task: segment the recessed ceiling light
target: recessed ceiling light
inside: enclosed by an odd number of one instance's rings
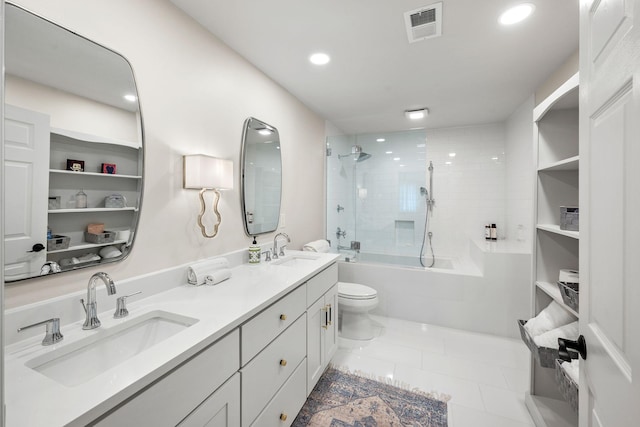
[[[137,98],[135,95],[131,94],[125,94],[124,97],[124,99],[130,102],[135,102]]]
[[[394,161],[398,161],[401,159],[398,157],[393,158]]]
[[[450,161],[445,162],[446,165],[450,165],[453,163]]]
[[[410,119],[413,120],[417,120],[422,119],[428,115],[428,109],[424,108],[425,109],[410,110],[406,110],[405,112],[405,116]]]
[[[498,157],[493,157],[490,159],[494,160],[498,160]]]
[[[422,143],[421,144],[417,144],[416,147],[418,148],[422,148],[426,147],[426,144]]]
[[[259,129],[258,132],[259,134],[264,136],[268,136],[272,134],[272,131],[268,129]]]
[[[534,4],[528,3],[523,3],[510,8],[500,15],[499,22],[503,25],[511,25],[519,22],[527,18],[532,13],[535,8]]]
[[[318,52],[320,53],[316,53],[312,54],[309,58],[309,61],[315,65],[325,65],[330,62],[330,56],[325,53]]]
[[[390,151],[386,151],[385,154],[391,154],[394,152]]]
[[[449,157],[455,157],[456,155],[456,153],[455,152],[451,152],[450,154],[449,152]]]
[[[385,138],[379,138],[375,141],[380,142],[384,142],[386,141]]]

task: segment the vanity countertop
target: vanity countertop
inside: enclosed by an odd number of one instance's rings
[[[290,266],[262,263],[258,265],[243,264],[232,268],[232,278],[213,286],[195,286],[184,284],[128,304],[129,317],[115,320],[112,316],[115,305],[99,307],[102,327],[89,331],[82,330],[82,322],[63,325],[64,341],[47,347],[41,345],[44,333],[7,346],[5,350],[5,397],[7,426],[43,426],[84,425],[125,400],[225,335],[335,261],[336,254],[316,254],[318,259]],[[65,346],[72,346],[80,340],[154,311],[158,310],[198,319],[193,325],[85,382],[72,387],[63,385],[26,366],[28,361]],[[301,252],[289,250],[290,255]]]

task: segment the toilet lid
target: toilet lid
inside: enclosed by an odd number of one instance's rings
[[[338,295],[345,298],[352,299],[374,299],[377,295],[377,291],[374,289],[364,285],[355,283],[343,282],[338,282]]]

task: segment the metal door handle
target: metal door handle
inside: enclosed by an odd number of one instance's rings
[[[573,350],[577,351],[580,356],[586,361],[587,355],[587,350],[586,341],[583,335],[580,335],[576,341],[571,340],[563,338],[558,338],[559,350],[559,356],[561,360],[567,361],[571,361],[572,357],[571,353],[575,354],[575,351],[570,352],[569,350]]]

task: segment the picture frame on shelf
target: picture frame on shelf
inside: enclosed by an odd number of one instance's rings
[[[116,164],[112,163],[102,163],[102,173],[107,174],[116,174]]]
[[[67,159],[66,162],[66,170],[76,172],[84,172],[85,168],[85,162],[82,160]]]

